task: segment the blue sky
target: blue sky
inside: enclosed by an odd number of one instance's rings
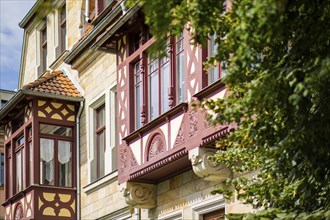
[[[0,0],[0,89],[13,90],[17,89],[18,83],[18,79],[20,63],[23,37],[23,30],[17,25],[23,18],[26,14],[31,8],[35,2],[35,0]]]

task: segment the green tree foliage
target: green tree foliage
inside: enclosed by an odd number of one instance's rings
[[[238,122],[237,129],[224,140],[219,140],[218,145],[220,149],[213,159],[217,162],[224,162],[238,174],[258,170],[258,176],[249,179],[242,177],[227,181],[236,191],[239,198],[256,207],[264,210],[255,214],[230,216],[231,218],[258,219],[292,219],[317,219],[330,218],[330,80],[330,0],[232,0],[231,9],[226,12],[222,0],[141,0],[147,23],[151,28],[160,48],[168,33],[178,35],[184,26],[190,28],[193,44],[205,45],[210,35],[216,33],[219,46],[218,54],[205,64],[206,69],[216,61],[227,60],[229,67],[228,73],[224,81],[232,93],[225,100],[206,100],[201,104],[204,108],[212,110],[216,113],[210,120],[215,124]],[[216,192],[223,192],[229,194],[227,190],[220,189]],[[130,5],[136,1],[131,0]]]

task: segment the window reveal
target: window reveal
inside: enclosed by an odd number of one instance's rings
[[[42,73],[39,74],[42,74],[47,68],[47,26],[45,26],[41,31],[41,51],[40,56],[42,57],[40,57],[42,69]]]
[[[183,39],[183,33],[181,33],[181,34],[177,40],[176,43],[176,71],[177,89],[177,97],[178,103],[182,103],[184,100],[184,58]]]

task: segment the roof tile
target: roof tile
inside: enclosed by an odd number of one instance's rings
[[[24,86],[23,86],[22,90],[29,90],[43,92],[54,94],[58,95],[59,94],[72,97],[82,97],[82,96],[78,90],[71,81],[62,71],[58,70],[55,71],[51,72],[50,72],[40,77],[36,80]]]

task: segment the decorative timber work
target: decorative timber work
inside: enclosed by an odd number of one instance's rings
[[[23,214],[23,207],[21,203],[18,203],[16,206],[14,217],[15,220],[18,220],[23,219],[24,215]]]
[[[198,129],[197,116],[197,111],[195,110],[191,110],[193,111],[189,111],[189,137],[195,136],[197,133]]]
[[[27,122],[31,117],[32,119],[32,102],[30,102],[25,106],[24,115],[24,122]]]
[[[38,205],[39,209],[38,211],[44,216],[66,217],[70,218],[74,216],[75,216],[75,199],[74,195],[70,194],[58,193],[43,192],[38,198]]]
[[[213,156],[216,151],[216,149],[204,148],[196,148],[190,151],[189,152],[189,158],[191,161],[193,169],[196,175],[208,181],[213,181],[220,182],[224,181],[232,175],[232,173],[230,169],[225,166],[225,164],[221,163],[215,163],[209,159],[209,156]]]
[[[127,182],[124,185],[123,192],[125,199],[126,203],[133,208],[142,208],[147,209],[154,208],[156,205],[156,185],[152,184],[141,183]]]
[[[147,155],[147,160],[149,160],[154,157],[161,153],[165,152],[165,140],[163,135],[159,133],[155,134],[150,142],[149,146],[148,157]]]
[[[127,41],[126,36],[125,34],[122,38],[117,41],[117,50],[118,64],[122,63],[126,57],[127,49],[126,50]]]
[[[12,134],[12,124],[10,121],[6,123],[4,127],[5,140],[6,139]]]
[[[174,147],[176,147],[176,146],[181,144],[184,143],[185,139],[184,137],[184,133],[182,125],[181,126],[178,132],[175,142]]]
[[[75,106],[71,104],[67,104],[56,102],[50,102],[43,100],[38,100],[38,117],[43,118],[48,118],[58,120],[69,121],[74,122],[75,120]]]

